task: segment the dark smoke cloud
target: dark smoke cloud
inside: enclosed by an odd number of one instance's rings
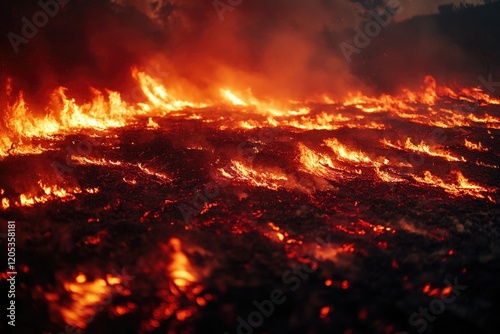
[[[51,91],[61,85],[69,88],[69,92],[78,99],[87,100],[91,95],[89,87],[129,92],[135,84],[130,74],[132,66],[160,68],[160,72],[168,72],[167,85],[172,90],[206,97],[216,95],[220,86],[234,87],[240,90],[252,89],[254,94],[260,97],[279,97],[299,100],[323,93],[339,97],[352,90],[367,90],[366,83],[385,89],[412,80],[419,81],[426,71],[441,68],[448,60],[434,55],[455,54],[460,60],[469,54],[459,45],[445,35],[439,21],[430,23],[424,32],[414,33],[415,26],[407,24],[403,33],[398,26],[385,28],[351,65],[346,62],[339,47],[340,42],[352,42],[354,35],[353,28],[370,19],[370,10],[382,10],[387,2],[379,0],[242,0],[240,4],[223,13],[218,13],[212,0],[58,0],[67,1],[29,43],[19,45],[19,52],[15,53],[7,37],[8,32],[20,34],[23,24],[21,18],[31,19],[40,8],[36,1],[20,0],[4,0],[0,5],[0,84],[6,83],[7,77],[13,78],[14,90],[24,90],[31,103],[45,106]],[[399,73],[391,72],[391,63],[396,63]],[[423,49],[415,53],[415,45]]]
[[[125,69],[135,63],[140,63],[145,55],[140,49],[153,50],[166,38],[147,17],[136,11],[123,9],[119,12],[106,1],[91,0],[87,1],[71,0],[59,9],[58,13],[30,39],[27,44],[20,44],[17,54],[6,35],[12,32],[22,37],[23,16],[32,22],[33,16],[42,8],[34,1],[3,1],[0,10],[1,32],[1,78],[3,83],[6,77],[12,77],[15,87],[26,92],[26,96],[36,100],[44,99],[52,89],[60,85],[67,86],[74,92],[88,93],[89,86],[100,88],[118,88],[130,84],[130,71]]]
[[[347,65],[332,46],[342,38],[339,32],[357,23],[359,14],[358,7],[347,1],[315,0],[305,2],[300,0],[263,0],[243,1],[231,11],[225,12],[223,21],[211,1],[172,0],[168,1],[120,0],[71,0],[26,44],[19,44],[19,52],[15,53],[6,35],[10,32],[21,34],[22,17],[32,18],[40,8],[36,1],[8,0],[0,4],[1,37],[1,80],[12,77],[16,88],[24,90],[33,101],[45,101],[52,89],[60,85],[65,86],[78,97],[88,98],[89,86],[99,89],[128,90],[133,83],[130,74],[130,66],[162,65],[176,80],[175,85],[189,85],[195,90],[213,94],[217,84],[232,85],[242,89],[253,88],[255,94],[301,98],[312,93],[345,90],[346,83],[353,81]]]

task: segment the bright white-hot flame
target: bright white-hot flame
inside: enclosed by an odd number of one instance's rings
[[[229,90],[225,89],[221,89],[221,94],[234,105],[239,106],[248,106],[248,104],[246,103]]]

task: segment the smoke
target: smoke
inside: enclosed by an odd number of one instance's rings
[[[27,98],[42,105],[48,100],[50,92],[58,86],[65,86],[76,98],[87,99],[90,95],[90,88],[129,91],[134,84],[130,74],[132,66],[161,68],[162,72],[169,72],[167,84],[173,89],[187,95],[214,96],[222,86],[245,90],[251,89],[256,96],[300,99],[327,92],[340,95],[356,82],[338,51],[338,44],[344,37],[342,32],[358,23],[360,7],[347,1],[319,0],[267,0],[219,1],[225,4],[224,10],[215,7],[214,1],[171,0],[167,1],[125,0],[57,0],[62,3],[56,15],[48,20],[28,42],[15,45],[7,36],[12,32],[23,38],[23,16],[33,23],[33,16],[41,10],[40,3],[26,0],[7,0],[0,5],[1,37],[1,85],[9,78],[13,78],[14,91],[23,90]],[[52,0],[41,0],[46,3]]]
[[[0,10],[0,20],[4,23],[1,28],[1,66],[0,78],[3,84],[8,76],[12,78],[14,91],[23,90],[26,97],[43,105],[46,101],[51,91],[59,86],[66,86],[73,92],[78,92],[81,98],[86,98],[90,92],[89,87],[117,89],[122,89],[132,84],[130,77],[130,65],[141,62],[146,55],[140,50],[154,50],[156,45],[162,42],[163,36],[147,17],[136,11],[126,10],[118,11],[107,2],[92,0],[87,1],[71,0],[64,0],[67,4],[59,6],[58,10],[54,10],[55,15],[44,22],[40,2],[47,3],[51,0],[38,1],[3,1]],[[32,24],[38,17],[38,26],[28,29],[24,26]]]
[[[230,88],[240,91],[251,91],[257,97],[302,100],[326,93],[334,97],[341,97],[353,90],[369,90],[366,84],[385,89],[410,80],[420,81],[427,70],[449,68],[449,58],[439,57],[440,54],[457,55],[459,60],[465,54],[455,41],[437,36],[442,29],[439,22],[430,22],[425,32],[430,38],[421,33],[414,34],[415,26],[405,23],[403,32],[398,25],[387,27],[348,64],[338,45],[343,42],[353,43],[354,29],[372,18],[369,11],[382,9],[388,4],[381,0],[184,0],[43,0],[38,2],[26,0],[5,0],[0,5],[0,85],[12,78],[14,92],[22,90],[30,103],[45,106],[52,91],[59,86],[68,87],[68,93],[78,99],[87,100],[91,97],[90,86],[99,90],[109,89],[127,93],[136,85],[131,76],[131,67],[136,66],[142,69],[153,68],[166,75],[161,78],[168,88],[186,98],[209,98],[219,95],[219,88]],[[15,44],[7,37],[12,33],[25,38],[22,34],[26,19],[31,23],[43,4],[56,1],[61,3],[55,15],[24,43]],[[391,63],[397,63],[398,73],[391,71]],[[414,40],[418,41],[419,52],[415,52]],[[452,70],[467,63],[460,61]],[[6,102],[3,93],[0,102]]]

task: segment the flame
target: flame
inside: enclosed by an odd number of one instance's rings
[[[153,170],[149,167],[147,167],[140,163],[134,164],[102,158],[97,158],[82,156],[71,156],[72,161],[81,165],[88,165],[109,166],[111,167],[116,166],[120,166],[139,169],[140,171],[149,176],[153,176],[165,182],[171,181],[170,177],[164,173]],[[125,179],[124,182],[130,182]],[[133,183],[135,181],[131,181]]]
[[[5,210],[9,208],[10,206],[10,202],[8,198],[2,198],[2,208]]]
[[[460,171],[451,171],[452,174],[456,175],[457,179],[456,183],[449,183],[438,177],[433,175],[430,171],[424,171],[424,177],[413,175],[413,178],[420,183],[421,183],[444,189],[446,192],[455,196],[465,195],[469,195],[473,197],[485,199],[485,195],[482,193],[488,193],[489,191],[493,191],[493,189],[489,189],[481,186],[477,184],[471,182],[466,178],[463,175]]]
[[[67,96],[67,88],[61,87],[55,90],[52,97],[53,105],[47,108],[47,115],[43,117],[36,116],[34,112],[26,104],[23,93],[19,93],[18,99],[12,104],[7,105],[5,121],[6,135],[1,136],[0,145],[1,156],[6,156],[14,143],[18,142],[17,138],[23,138],[29,140],[36,137],[46,138],[55,134],[64,134],[76,129],[86,129],[84,128],[103,130],[111,128],[122,127],[133,122],[137,116],[146,115],[163,115],[168,112],[180,110],[187,108],[204,108],[205,104],[180,100],[168,94],[166,88],[149,75],[134,68],[132,72],[146,98],[146,101],[132,105],[124,101],[118,92],[108,91],[104,93],[93,89],[94,98],[91,102],[78,105],[74,99]]]
[[[324,143],[327,147],[331,148],[338,158],[338,159],[351,162],[358,163],[373,164],[378,165],[372,161],[366,154],[360,151],[355,151],[350,149],[344,145],[343,145],[335,138],[325,139]]]
[[[248,182],[253,185],[259,187],[264,187],[273,190],[277,190],[281,187],[285,187],[288,186],[288,177],[278,169],[271,171],[258,171],[249,167],[242,163],[238,161],[232,160],[228,170],[224,169],[218,169],[224,177]]]
[[[488,148],[483,147],[481,143],[479,142],[478,144],[471,142],[466,139],[465,140],[465,144],[464,142],[465,147],[466,147],[471,150],[482,151],[488,151]]]
[[[465,162],[466,160],[462,157],[459,158],[454,156],[450,153],[444,150],[437,148],[433,148],[426,144],[423,140],[417,145],[413,144],[412,139],[408,137],[403,144],[399,141],[393,143],[384,138],[381,143],[389,147],[398,149],[403,150],[408,150],[414,152],[424,153],[430,156],[441,157],[448,161],[460,161]]]
[[[422,92],[413,92],[407,89],[404,89],[402,94],[396,97],[384,94],[377,98],[364,95],[360,92],[354,94],[350,94],[342,104],[346,107],[352,106],[367,113],[384,112],[414,111],[417,109],[413,105],[418,103],[430,106],[434,106],[438,98],[437,89],[437,85],[435,79],[431,76],[426,76],[424,81],[425,87]]]
[[[450,109],[447,99],[458,101],[477,102],[481,105],[499,105],[500,101],[484,92],[481,88],[454,88],[437,85],[436,80],[430,76],[426,77],[422,89],[415,91],[405,89],[398,95],[367,96],[360,93],[349,94],[342,102],[337,102],[325,95],[321,96],[322,110],[305,102],[262,100],[254,96],[249,88],[245,91],[238,91],[231,87],[219,88],[220,98],[203,99],[193,94],[179,93],[178,89],[169,88],[159,80],[133,67],[132,74],[143,94],[144,100],[130,104],[118,92],[93,90],[94,97],[91,102],[79,104],[68,95],[67,89],[60,87],[54,92],[51,104],[47,107],[45,116],[41,117],[30,109],[21,91],[16,101],[7,105],[6,130],[0,137],[0,158],[15,154],[39,154],[52,148],[34,143],[33,139],[37,138],[54,140],[56,134],[68,134],[85,128],[104,130],[136,124],[138,117],[144,117],[147,129],[161,128],[152,118],[167,115],[205,122],[224,122],[218,129],[252,129],[262,127],[288,127],[302,131],[351,129],[384,130],[391,128],[389,120],[398,118],[415,123],[445,128],[460,126],[476,126],[486,128],[500,128],[500,118],[476,112],[466,114]],[[302,170],[315,176],[331,180],[338,180],[353,177],[353,173],[362,174],[367,167],[373,167],[373,173],[383,182],[399,182],[406,181],[391,169],[396,165],[384,157],[372,155],[344,144],[336,138],[324,139],[324,145],[330,150],[330,154],[318,151],[300,143],[298,159]],[[276,190],[283,188],[305,189],[290,175],[277,168],[248,166],[241,162],[233,160],[229,166],[219,170],[223,177],[245,182],[251,185]],[[18,199],[2,195],[1,208],[5,210],[14,206],[31,206],[58,198],[65,200],[73,199],[75,194],[84,192],[78,188],[54,188],[54,186],[40,185],[40,192],[23,192]],[[383,146],[405,151],[421,153],[453,162],[466,162],[465,158],[424,142],[416,143],[410,137],[393,141],[382,138]],[[121,168],[135,168],[145,175],[153,177],[159,182],[169,182],[173,179],[168,175],[149,166],[86,156],[70,156],[73,162],[83,165],[121,166]],[[243,119],[236,113],[227,116],[218,108],[213,112],[205,112],[207,107],[219,107],[222,103],[242,111]],[[480,143],[476,144],[465,140],[465,147],[471,150],[487,151]],[[452,192],[446,182],[433,182]],[[133,186],[138,182],[124,177],[123,181]],[[494,167],[480,162],[475,165]],[[462,184],[461,189],[473,191]],[[416,176],[421,181],[429,178]],[[353,165],[364,169],[352,169]],[[90,194],[95,190],[86,189]]]
[[[221,89],[221,94],[234,105],[239,106],[248,106],[248,104],[243,101],[235,95],[229,90],[225,89]]]
[[[12,202],[6,197],[2,198],[2,206],[4,210],[11,206],[22,207],[31,207],[38,204],[42,204],[47,202],[56,200],[69,201],[75,199],[75,194],[81,194],[84,192],[94,194],[99,192],[99,188],[86,188],[82,190],[80,187],[68,187],[64,188],[57,185],[46,185],[40,180],[38,183],[39,189],[34,192],[28,192],[20,194],[18,200]]]
[[[16,101],[6,106],[5,131],[0,138],[0,157],[5,157],[11,154],[39,154],[48,149],[30,144],[32,138],[47,138],[56,134],[64,134],[85,128],[103,130],[134,124],[139,116],[148,116],[147,128],[158,130],[159,126],[151,117],[170,115],[180,117],[201,119],[205,122],[212,122],[222,117],[217,114],[208,114],[202,109],[226,103],[244,109],[247,119],[234,122],[233,117],[226,119],[226,126],[238,127],[250,129],[258,127],[291,127],[301,130],[336,130],[342,128],[384,130],[387,125],[374,119],[366,118],[363,114],[377,114],[382,113],[391,118],[401,118],[417,123],[445,128],[476,125],[496,129],[500,129],[500,118],[488,114],[480,115],[473,113],[466,115],[449,109],[448,105],[444,105],[439,101],[446,98],[458,101],[480,101],[480,105],[499,105],[500,100],[490,96],[478,87],[457,89],[437,85],[436,80],[430,76],[425,78],[424,87],[419,91],[403,90],[401,94],[392,96],[385,94],[378,97],[371,97],[359,93],[350,94],[339,104],[324,94],[319,101],[329,103],[328,111],[312,112],[312,108],[304,102],[263,100],[256,98],[248,88],[246,93],[237,92],[230,88],[220,88],[220,99],[204,100],[192,92],[189,98],[181,98],[190,94],[173,93],[175,89],[169,89],[157,79],[133,67],[132,75],[143,94],[144,101],[137,101],[133,104],[126,102],[120,93],[111,91],[101,92],[93,89],[94,98],[91,102],[79,104],[74,99],[69,97],[66,88],[61,87],[54,91],[52,102],[46,109],[46,116],[37,116],[26,103],[21,91]],[[356,109],[362,113],[356,115]]]
[[[302,166],[302,170],[311,174],[317,176],[333,180],[337,180],[346,176],[342,174],[341,166],[337,166],[332,159],[328,155],[321,153],[316,152],[302,144],[299,144],[299,160]]]
[[[176,286],[183,291],[187,289],[193,283],[197,282],[197,276],[191,266],[189,260],[182,250],[182,244],[180,240],[176,238],[172,238],[169,242],[170,247],[173,249],[172,258],[172,263],[168,266],[168,270],[173,281]]]
[[[496,129],[500,128],[500,119],[487,114],[483,117],[479,117],[471,113],[466,116],[439,104],[440,99],[453,99],[457,101],[479,102],[479,106],[492,105],[496,105],[500,104],[500,100],[490,96],[479,87],[455,89],[444,86],[438,86],[434,78],[428,75],[425,79],[425,87],[420,91],[411,91],[405,88],[402,93],[396,96],[384,94],[378,97],[369,97],[359,92],[354,94],[349,94],[342,104],[346,108],[355,108],[365,113],[387,113],[388,116],[407,119],[415,123],[435,126],[443,128],[451,128],[457,126],[469,126],[473,123],[485,124],[487,128],[492,128]]]
[[[65,322],[69,325],[78,327],[83,329],[87,327],[89,320],[93,318],[98,312],[98,306],[110,303],[105,301],[112,296],[114,292],[126,293],[125,289],[121,286],[121,278],[109,274],[104,278],[98,278],[93,281],[88,281],[86,276],[81,273],[72,281],[63,282],[64,289],[70,294],[71,304],[68,306],[61,306],[60,313]],[[47,299],[52,299],[49,293]]]
[[[149,104],[141,104],[144,110],[158,109],[162,110],[161,115],[165,115],[167,112],[182,110],[188,108],[203,108],[207,106],[205,103],[186,101],[182,100],[168,93],[167,88],[157,80],[144,72],[138,71],[137,68],[133,68],[132,73],[133,77],[137,80],[145,96],[147,97]]]
[[[144,166],[140,163],[136,165],[138,166],[137,167],[146,174],[152,176],[154,176],[166,182],[166,181],[170,181],[170,179],[166,174],[151,170],[151,169]]]
[[[119,161],[109,160],[104,158],[100,158],[100,159],[90,157],[82,156],[78,156],[72,155],[71,158],[72,162],[77,163],[81,165],[89,165],[110,166],[121,166],[123,162]]]
[[[148,128],[153,129],[157,129],[161,127],[150,117],[148,120],[147,127]]]
[[[174,317],[179,321],[183,321],[195,314],[198,305],[206,304],[206,299],[210,298],[209,294],[200,295],[203,290],[202,285],[198,283],[203,273],[198,272],[190,261],[186,253],[183,249],[183,244],[179,238],[171,238],[166,244],[160,244],[161,249],[169,255],[169,260],[165,267],[162,262],[155,264],[155,267],[160,269],[160,275],[169,277],[168,287],[158,291],[157,296],[161,301],[157,307],[152,311],[152,317],[141,322],[141,332],[150,332],[158,328],[163,321]],[[199,248],[195,248],[199,254],[205,254],[206,252]],[[184,304],[186,300],[190,301],[189,307]],[[209,270],[208,268],[204,268],[206,274]]]

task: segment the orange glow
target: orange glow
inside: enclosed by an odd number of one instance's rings
[[[197,281],[196,275],[192,269],[189,260],[182,250],[182,245],[180,240],[176,238],[172,238],[169,243],[170,247],[173,249],[172,258],[172,262],[168,268],[171,277],[175,285],[182,290],[186,290],[189,286]]]
[[[147,128],[152,129],[157,129],[161,127],[150,117],[150,118],[148,119]]]
[[[471,150],[480,151],[488,151],[488,148],[483,147],[481,143],[476,144],[465,139],[465,147],[466,147]]]
[[[339,159],[357,163],[373,164],[372,160],[364,153],[360,151],[354,151],[343,145],[335,138],[325,139],[325,145],[332,149]]]
[[[272,240],[282,242],[286,244],[293,244],[297,243],[297,240],[290,238],[288,232],[284,231],[284,230],[277,226],[272,222],[268,222],[268,226],[274,231],[270,233],[266,231],[263,232],[264,236]]]
[[[443,106],[439,102],[441,98],[451,98],[462,101],[477,102],[481,105],[500,105],[500,100],[490,96],[479,88],[466,88],[456,89],[438,85],[430,75],[425,78],[424,87],[419,91],[404,90],[398,95],[366,96],[360,93],[348,94],[344,101],[339,104],[324,94],[321,98],[321,103],[329,103],[328,111],[313,112],[306,102],[261,100],[255,97],[249,88],[243,93],[227,87],[219,89],[220,99],[203,99],[191,92],[191,96],[185,92],[180,94],[174,89],[169,90],[161,81],[133,67],[132,74],[145,99],[134,104],[127,103],[118,92],[93,90],[94,97],[91,102],[79,104],[68,95],[67,89],[60,87],[53,92],[53,102],[47,109],[46,116],[40,117],[27,105],[21,91],[16,101],[6,106],[5,130],[0,139],[0,158],[13,154],[40,154],[48,148],[31,145],[30,140],[34,138],[47,138],[56,134],[63,134],[84,128],[104,130],[133,124],[138,116],[149,116],[146,128],[158,130],[159,126],[151,117],[170,115],[180,117],[201,119],[205,122],[212,122],[222,116],[217,113],[205,113],[204,108],[228,104],[243,109],[246,116],[245,120],[228,119],[225,126],[245,128],[249,129],[264,126],[281,127],[291,127],[301,130],[334,130],[342,128],[350,128],[382,130],[388,128],[385,124],[366,118],[366,114],[386,113],[390,117],[407,119],[412,122],[445,128],[474,125],[497,129],[500,128],[500,118],[489,115],[462,114]],[[400,145],[420,150],[428,150],[418,145],[406,142]],[[459,157],[445,155],[449,159],[464,161]],[[362,114],[354,114],[352,109],[362,111]],[[362,161],[367,157],[359,157]],[[434,151],[426,151],[430,154]]]
[[[6,198],[2,198],[2,208],[5,210],[9,208],[10,206],[10,201]]]
[[[442,293],[441,291],[442,296],[446,296],[450,295],[450,294],[453,290],[453,288],[449,286],[446,286],[448,287],[443,288]]]
[[[231,90],[221,90],[221,94],[227,99],[234,105],[241,106],[248,106],[248,104],[244,102],[230,91]]]
[[[144,111],[149,111],[154,108],[162,110],[162,114],[174,111],[182,110],[186,108],[202,108],[207,105],[203,103],[197,103],[189,101],[184,101],[169,94],[165,86],[163,85],[157,80],[144,72],[140,72],[135,67],[132,72],[134,77],[138,82],[145,96],[147,97],[149,104],[140,104]]]
[[[403,144],[399,141],[393,143],[385,139],[382,140],[382,143],[387,146],[393,148],[415,152],[424,153],[430,156],[441,157],[448,161],[461,161],[465,162],[466,160],[462,157],[459,158],[454,156],[450,153],[438,148],[431,147],[422,141],[417,146],[412,142],[411,138],[407,138]]]
[[[478,198],[485,198],[484,194],[492,190],[488,189],[476,184],[472,183],[466,178],[463,175],[460,171],[452,171],[451,173],[455,175],[457,179],[455,183],[449,183],[436,176],[432,175],[432,173],[428,171],[424,171],[424,177],[413,175],[413,178],[417,181],[421,183],[426,184],[444,189],[448,193],[457,196],[463,195],[463,194]]]
[[[316,152],[312,150],[301,144],[299,144],[299,149],[300,153],[299,160],[302,165],[304,171],[320,177],[332,178],[334,179],[340,177],[339,172],[335,173],[336,169],[338,171],[339,169],[330,157],[324,154]]]
[[[85,281],[87,280],[85,275],[83,274],[79,274],[76,278],[76,282],[80,284],[87,282]]]
[[[40,180],[38,183],[39,188],[35,191],[23,193],[19,195],[19,199],[13,203],[7,198],[2,198],[2,206],[5,210],[11,206],[17,206],[30,207],[38,204],[42,204],[47,202],[56,200],[69,201],[74,199],[76,194],[82,194],[83,192],[95,194],[99,192],[99,188],[88,188],[83,190],[79,187],[63,187],[56,185],[46,185]]]
[[[286,175],[278,169],[260,170],[261,171],[248,167],[244,164],[238,161],[233,160],[231,166],[226,169],[218,169],[224,177],[241,181],[248,182],[254,186],[267,188],[273,190],[277,190],[281,187],[287,187],[291,186]]]
[[[320,318],[322,319],[326,319],[331,310],[331,307],[327,306],[323,307],[322,307],[320,311]]]
[[[154,171],[149,168],[145,167],[141,164],[139,163],[137,166],[138,168],[146,174],[152,176],[154,176],[164,181],[170,181],[170,178],[165,174]]]
[[[112,296],[113,292],[122,292],[121,279],[108,274],[107,279],[99,278],[93,281],[87,281],[85,274],[79,274],[74,281],[63,282],[64,289],[70,294],[72,302],[70,306],[61,306],[59,309],[62,317],[67,324],[81,328],[86,328],[88,324],[88,319],[93,319],[97,312],[97,306],[104,304],[109,304],[109,300]],[[51,298],[48,294],[46,298]]]

